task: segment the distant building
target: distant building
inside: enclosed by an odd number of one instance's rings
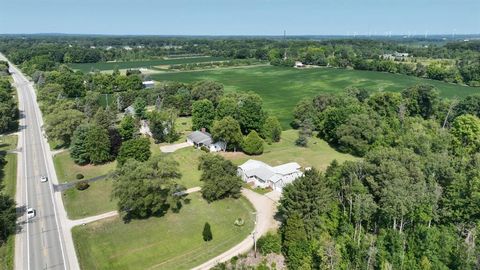
[[[295,61],[294,67],[297,68],[301,68],[306,66],[301,62],[299,61]]]
[[[204,129],[200,131],[195,131],[191,133],[187,136],[186,142],[193,146],[197,148],[201,148],[203,146],[207,148],[211,152],[216,152],[225,151],[226,149],[226,144],[225,142],[217,141],[219,142],[214,142],[212,137],[210,133],[206,132]]]
[[[380,56],[381,59],[395,61],[401,61],[405,60],[410,56],[409,53],[403,53],[395,52],[392,54],[384,54]]]
[[[151,80],[150,81],[146,81],[142,82],[143,87],[146,88],[154,88],[155,84],[155,82]]]
[[[122,48],[128,51],[132,50],[133,49],[129,46],[125,46]]]
[[[126,107],[124,111],[125,115],[133,115],[135,114],[135,110],[133,106],[134,105],[131,105],[127,107],[127,109]]]
[[[263,162],[255,160],[249,160],[238,167],[237,174],[242,178],[244,182],[253,184],[255,187],[268,188],[281,192],[286,185],[292,182],[299,177],[303,176],[302,170],[300,172],[301,167],[298,163],[294,162],[288,163],[273,167]]]

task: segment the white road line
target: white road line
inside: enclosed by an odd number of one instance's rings
[[[28,186],[27,173],[26,142],[26,130],[27,122],[26,124],[25,102],[22,102],[23,108],[23,126],[24,126],[22,130],[23,136],[22,134],[23,144],[23,157],[22,157],[24,165],[24,176],[25,182],[26,200],[26,204],[27,210],[29,206],[28,193]],[[27,269],[30,270],[30,258],[29,237],[29,227],[30,223],[27,215],[26,220],[27,225],[26,227],[27,249]],[[22,97],[25,98],[25,96]],[[18,92],[18,87],[17,90]]]

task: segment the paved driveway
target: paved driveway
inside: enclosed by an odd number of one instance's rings
[[[246,197],[251,202],[255,209],[256,213],[256,222],[254,231],[256,239],[265,234],[270,230],[277,228],[279,224],[274,218],[276,211],[276,202],[266,196],[257,193],[251,190],[243,188],[242,191],[242,195]],[[218,263],[227,261],[236,255],[248,252],[253,246],[253,241],[252,234],[251,234],[241,242],[229,250],[192,269],[195,270],[206,270],[211,268],[218,264]]]
[[[177,150],[191,146],[191,144],[184,142],[185,143],[174,144],[162,146],[160,148],[161,152],[168,153],[175,152]]]

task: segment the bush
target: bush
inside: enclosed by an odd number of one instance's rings
[[[249,155],[258,155],[263,153],[264,148],[263,144],[263,140],[260,137],[257,132],[253,130],[248,134],[243,143],[243,147],[242,147],[244,152]]]
[[[203,233],[202,231],[203,240],[207,242],[212,240],[213,238],[210,225],[207,221],[204,226]]]
[[[275,253],[279,254],[281,251],[281,241],[280,237],[277,233],[269,232],[267,234],[261,237],[257,240],[257,246],[259,250],[262,255],[266,255],[271,253]]]
[[[200,149],[205,152],[208,153],[210,152],[209,148],[208,148],[205,146],[201,146]]]
[[[308,142],[308,138],[305,136],[299,136],[297,140],[295,141],[295,145],[298,146],[303,147],[307,147]]]
[[[86,190],[90,186],[88,182],[86,181],[81,181],[77,183],[76,183],[75,187],[77,188],[75,189],[82,191],[82,190]]]
[[[84,175],[80,173],[76,174],[76,179],[79,180],[83,179],[84,177]]]

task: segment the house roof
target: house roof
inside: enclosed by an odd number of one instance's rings
[[[206,146],[210,146],[208,145],[212,144],[212,136],[207,132],[197,131],[195,131],[191,133],[186,137],[196,144],[202,144]]]
[[[292,163],[288,163],[273,167],[274,171],[279,174],[284,175],[290,174],[295,172],[301,168],[301,167],[298,163],[294,162],[290,162]]]
[[[268,180],[275,182],[279,181],[283,175],[286,175],[297,172],[301,167],[298,163],[294,162],[283,164],[275,167],[271,167],[271,166],[263,162],[255,160],[249,160],[243,164],[239,166],[243,171],[247,177],[255,176],[265,181]]]

